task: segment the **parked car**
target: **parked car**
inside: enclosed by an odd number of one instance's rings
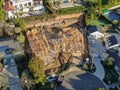
[[[61,85],[64,79],[64,76],[59,76],[57,83],[58,86]]]
[[[10,62],[11,65],[15,65],[15,60],[13,59],[11,59]]]
[[[54,74],[52,76],[48,76],[47,78],[49,82],[52,82],[57,81],[58,77],[58,75]]]
[[[8,66],[8,64],[7,59],[3,59],[3,63],[5,68],[9,67]]]

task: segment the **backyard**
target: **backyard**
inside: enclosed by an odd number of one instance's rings
[[[107,64],[103,61],[101,61],[102,64],[105,70],[105,76],[103,80],[106,84],[110,84],[116,82],[117,82],[117,81],[119,77],[119,75],[116,71],[112,65],[112,67],[108,67],[108,65],[105,65]]]

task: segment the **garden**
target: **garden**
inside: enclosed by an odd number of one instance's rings
[[[103,80],[106,84],[109,84],[114,83],[118,81],[119,75],[114,68],[115,64],[115,62],[113,58],[109,57],[105,60],[107,61],[101,61],[102,66],[103,65],[105,72],[105,76]]]

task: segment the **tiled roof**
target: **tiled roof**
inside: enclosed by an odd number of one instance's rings
[[[3,7],[4,10],[7,11],[11,11],[15,9],[15,8],[9,0],[5,0]]]

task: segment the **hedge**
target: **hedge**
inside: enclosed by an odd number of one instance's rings
[[[53,14],[49,14],[43,13],[42,15],[38,16],[31,16],[20,18],[18,19],[21,19],[25,21],[27,23],[33,21],[33,22],[37,20],[43,20],[52,19],[59,15],[65,15],[70,14],[79,13],[83,11],[84,7],[85,6],[76,6],[74,7],[64,8],[60,8],[60,9],[56,11],[57,12]],[[18,18],[12,20],[14,23],[14,21]]]

